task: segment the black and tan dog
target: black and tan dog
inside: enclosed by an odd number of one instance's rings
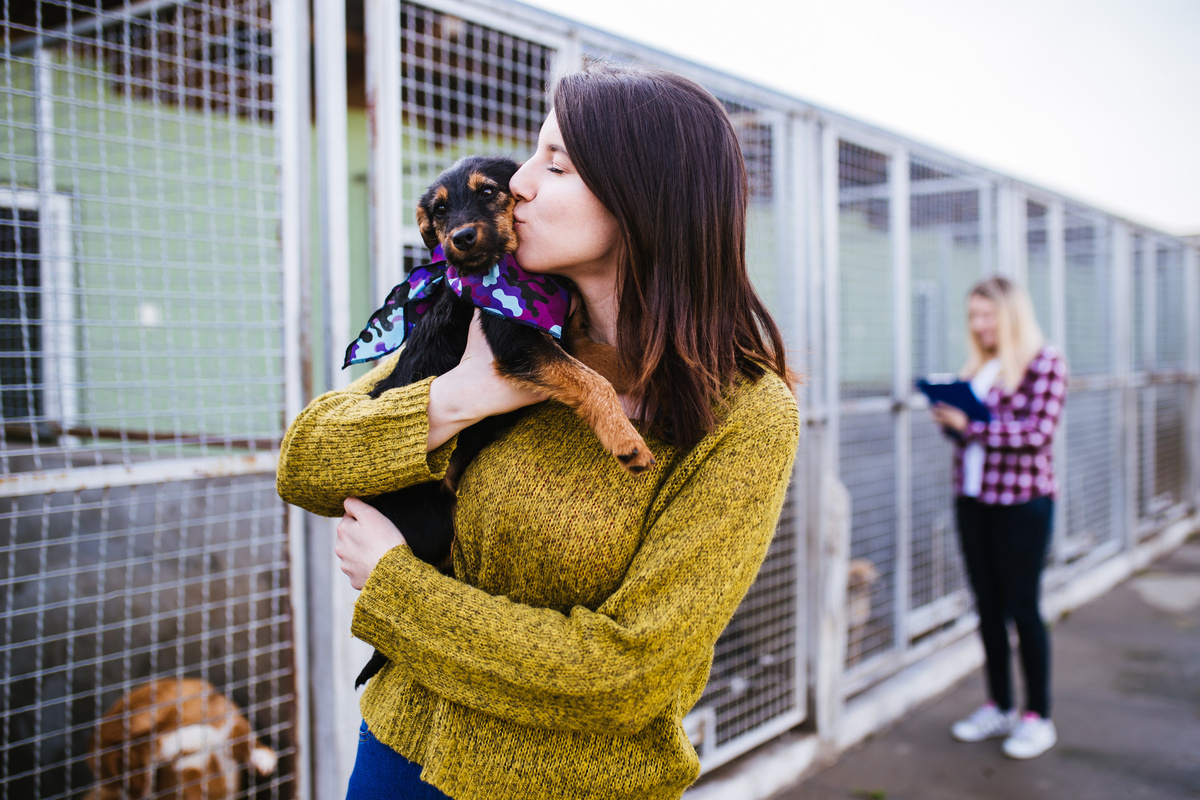
[[[575,338],[566,334],[561,345],[549,333],[483,312],[480,322],[500,375],[572,408],[594,430],[602,445],[631,473],[640,473],[654,464],[653,455],[622,409],[612,382],[571,355],[578,347],[586,349],[585,357],[613,378],[615,360],[611,351],[581,336],[579,312],[573,319]],[[511,214],[516,203],[508,184],[518,165],[506,158],[474,156],[461,159],[439,176],[418,202],[417,219],[424,242],[431,250],[440,245],[449,264],[462,275],[485,275],[504,255],[516,252],[517,242]],[[366,499],[396,524],[416,556],[448,572],[454,535],[453,516],[456,488],[464,470],[477,453],[526,411],[522,410],[485,419],[460,433],[444,481],[422,484]],[[443,374],[458,364],[464,352],[475,306],[444,287],[409,335],[394,370],[371,390],[372,397],[430,376]],[[378,650],[356,680],[356,688],[379,671],[387,660]]]

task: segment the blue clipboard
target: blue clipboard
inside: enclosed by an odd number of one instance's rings
[[[940,381],[940,380],[918,379],[915,386],[929,398],[930,403],[944,403],[955,407],[965,412],[970,420],[987,423],[991,421],[991,415],[987,408],[975,395],[968,382],[957,380]]]

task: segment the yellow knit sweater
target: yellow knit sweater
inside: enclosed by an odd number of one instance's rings
[[[363,691],[360,710],[374,736],[423,768],[422,778],[457,800],[677,799],[698,774],[698,759],[680,724],[707,682],[715,642],[757,574],[781,512],[799,437],[798,408],[785,383],[770,375],[734,389],[720,427],[684,454],[655,436],[646,437],[658,462],[642,476],[627,475],[574,413],[555,402],[542,403],[478,456],[462,479],[456,515],[455,578],[447,578],[400,546],[389,551],[374,569],[356,604],[352,634],[384,652],[392,662]],[[349,387],[317,398],[293,422],[282,445],[277,488],[284,499],[320,515],[337,516],[345,496],[368,496],[441,477],[456,440],[426,455],[429,379],[370,399],[366,393],[395,357]]]

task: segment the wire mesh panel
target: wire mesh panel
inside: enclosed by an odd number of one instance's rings
[[[1132,290],[1130,301],[1131,333],[1131,362],[1134,372],[1143,370],[1154,361],[1147,353],[1148,332],[1146,327],[1154,315],[1147,311],[1146,305],[1148,298],[1153,297],[1152,288],[1152,273],[1148,266],[1151,260],[1149,256],[1151,245],[1143,234],[1135,234],[1131,236],[1130,249],[1130,279]]]
[[[853,668],[893,648],[895,644],[895,605],[897,564],[896,465],[894,419],[892,413],[856,415],[842,421],[839,473],[851,497],[850,585],[848,599],[847,668]]]
[[[1135,493],[1140,532],[1144,535],[1152,534],[1170,519],[1184,501],[1187,469],[1185,410],[1189,387],[1179,372],[1185,365],[1187,313],[1182,247],[1174,243],[1162,243],[1148,235],[1134,235],[1132,249],[1133,311],[1132,315],[1133,363],[1141,381],[1151,381],[1136,390],[1136,418],[1134,434],[1137,468]]]
[[[910,282],[912,289],[912,367],[915,377],[937,372],[956,372],[966,359],[965,302],[969,288],[982,276],[985,250],[981,197],[984,193],[979,184],[964,177],[960,171],[914,156],[910,163]]]
[[[1066,297],[1066,353],[1073,375],[1111,373],[1113,364],[1112,279],[1107,223],[1102,217],[1069,207],[1065,215],[1065,263],[1067,292]]]
[[[1183,368],[1186,358],[1186,326],[1187,316],[1183,258],[1183,248],[1179,245],[1157,247],[1154,280],[1155,316],[1155,367],[1160,370]]]
[[[1154,394],[1153,418],[1154,451],[1152,492],[1147,505],[1147,512],[1155,514],[1165,514],[1186,500],[1185,485],[1187,471],[1186,460],[1186,436],[1185,415],[1189,391],[1188,384],[1174,383],[1155,387]]]
[[[838,147],[838,185],[839,391],[843,401],[890,398],[892,393],[894,324],[892,280],[892,234],[889,155],[843,140]],[[852,668],[894,647],[897,539],[897,478],[895,415],[851,406],[842,408],[839,447],[839,476],[851,495],[851,580],[848,608],[847,666]]]
[[[1183,246],[1174,243],[1158,245],[1154,260],[1153,300],[1154,343],[1153,368],[1167,381],[1154,386],[1153,408],[1147,408],[1153,428],[1153,481],[1146,508],[1147,514],[1165,521],[1186,502],[1187,462],[1187,428],[1185,415],[1191,388],[1179,372],[1185,365],[1187,356],[1187,313]]]
[[[893,327],[889,159],[888,155],[842,140],[838,153],[839,211],[838,223],[840,352],[839,380],[842,399],[872,396],[890,396],[892,389],[892,355]]]
[[[1186,416],[1190,385],[1182,381],[1141,387],[1137,391],[1135,438],[1137,471],[1136,485],[1137,514],[1142,534],[1151,534],[1174,516],[1186,501],[1187,457]]]
[[[0,762],[3,797],[73,797],[96,783],[86,755],[116,755],[134,763],[139,755],[134,725],[99,735],[97,721],[120,697],[153,679],[188,677],[206,680],[235,702],[250,723],[252,735],[284,759],[275,774],[264,777],[249,769],[252,797],[289,797],[295,733],[291,702],[294,688],[283,515],[275,498],[273,475],[94,489],[6,499],[0,509],[5,546],[0,568],[0,590],[3,594],[3,692],[0,696]],[[215,728],[233,722],[223,714]]]
[[[1155,519],[1161,509],[1155,501],[1154,447],[1156,442],[1155,429],[1155,386],[1138,388],[1135,393],[1136,418],[1133,433],[1136,461],[1135,496],[1138,519],[1142,521]]]
[[[1111,389],[1075,391],[1067,398],[1066,415],[1066,496],[1067,512],[1066,541],[1059,549],[1066,559],[1076,558],[1115,538],[1118,532],[1114,528],[1114,506],[1120,461],[1114,445],[1114,431],[1117,423],[1115,395]]]
[[[120,698],[154,680],[202,679],[241,710],[200,722],[231,733],[237,712],[245,715],[249,732],[283,758],[269,776],[236,775],[256,797],[291,797],[295,759],[289,571],[283,507],[274,491],[273,459],[282,433],[284,395],[279,177],[270,0],[212,0],[190,4],[44,1],[0,5],[0,402],[0,515],[0,588],[5,596],[0,614],[0,796],[72,798],[95,786],[95,769],[125,761],[111,778],[134,795],[132,707],[104,732],[100,717]]]
[[[791,343],[800,341],[799,323],[794,308],[792,287],[794,279],[786,251],[783,192],[778,185],[781,156],[775,151],[780,137],[778,119],[735,99],[720,97],[731,117],[740,142],[746,167],[749,187],[749,203],[747,211],[747,267],[756,290],[779,325],[786,340]]]
[[[926,414],[914,414],[911,432],[912,476],[910,578],[910,607],[914,612],[915,622],[909,625],[909,636],[917,637],[955,619],[966,607],[964,571],[958,545],[953,492],[952,444]]]
[[[25,398],[6,415],[0,447],[7,471],[93,465],[132,458],[171,458],[269,446],[279,426],[282,396],[275,145],[270,116],[269,18],[265,1],[164,8],[139,16],[116,12],[92,17],[83,9],[46,3],[10,17],[3,34],[11,55],[0,68],[7,101],[0,184],[9,194],[8,221],[15,212],[11,202],[35,188],[38,208],[5,225],[6,261],[39,261],[40,276],[18,274],[8,296],[21,299],[6,323],[26,362],[6,350],[5,398]],[[49,32],[49,21],[100,23],[91,33]],[[44,219],[47,198],[58,198],[69,207],[66,219]],[[58,290],[52,303],[33,298],[52,283]],[[38,40],[45,46],[42,66],[34,60]]]
[[[409,210],[437,174],[461,156],[475,154],[505,154],[522,161],[535,147],[540,127],[548,111],[546,92],[551,79],[551,62],[555,53],[549,46],[431,8],[411,3],[401,3],[403,154],[404,182],[401,206]],[[415,244],[421,243],[414,226],[405,240]]]
[[[1044,332],[1053,330],[1053,309],[1049,234],[1049,208],[1044,204],[1029,200],[1025,203],[1025,247],[1027,270],[1027,286],[1037,319]]]
[[[774,539],[760,572],[717,644],[708,684],[697,706],[703,712],[712,711],[712,730],[702,730],[698,749],[709,763],[720,748],[738,750],[737,739],[752,735],[767,722],[794,714],[804,701],[800,696],[804,687],[797,685],[797,659],[803,656],[798,647],[799,621],[797,615],[797,596],[801,517],[794,488],[790,493]]]

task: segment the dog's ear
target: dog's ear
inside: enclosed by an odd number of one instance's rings
[[[435,228],[425,208],[424,203],[417,205],[416,214],[418,226],[422,238],[428,249],[433,250],[440,242]]]

